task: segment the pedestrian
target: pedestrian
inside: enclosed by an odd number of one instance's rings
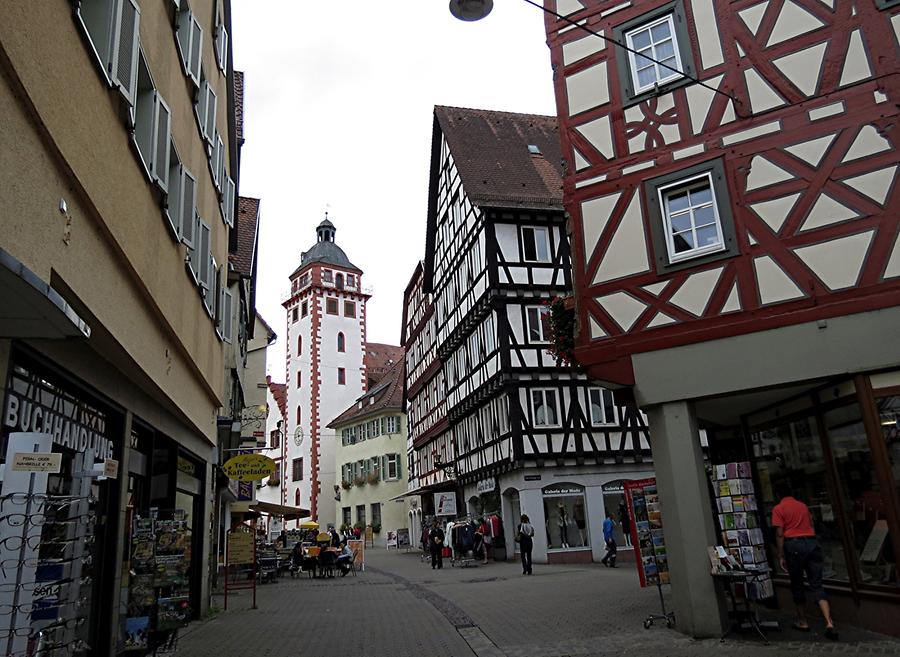
[[[838,640],[838,634],[835,628],[822,582],[823,570],[823,553],[815,535],[811,513],[807,505],[793,496],[793,491],[788,481],[777,486],[776,495],[779,501],[772,511],[772,525],[775,529],[777,554],[781,568],[789,574],[791,591],[796,610],[796,618],[793,624],[794,628],[801,631],[810,631],[805,611],[806,597],[804,586],[804,573],[807,578],[811,595],[818,605],[826,624],[825,636],[832,640]]]
[[[431,557],[431,561],[432,569],[442,569],[442,563],[444,542],[445,538],[444,533],[440,526],[439,521],[435,518],[432,528],[429,533],[429,546]]]
[[[533,525],[531,525],[529,518],[526,514],[521,514],[520,523],[517,528],[515,539],[519,544],[520,553],[524,575],[532,575],[532,561],[533,539],[535,532]]]
[[[614,568],[616,567],[617,547],[614,534],[615,526],[614,513],[608,512],[607,516],[602,525],[603,535],[606,547],[606,553],[601,561],[605,566]]]

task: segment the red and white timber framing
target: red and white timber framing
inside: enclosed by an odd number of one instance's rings
[[[651,97],[630,105],[622,87],[618,62],[627,52],[548,14],[546,24],[567,174],[564,185],[565,206],[572,219],[573,266],[579,327],[575,352],[594,378],[624,385],[634,384],[631,354],[898,305],[900,300],[900,196],[897,186],[900,85],[900,4],[870,0],[736,0],[631,1],[548,0],[545,6],[610,37],[618,28],[667,5],[681,5],[696,76],[727,96],[693,83],[661,88]],[[654,249],[645,181],[717,158],[724,166],[737,251],[729,257],[666,271]]]

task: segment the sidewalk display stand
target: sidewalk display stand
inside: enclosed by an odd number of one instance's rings
[[[365,572],[365,543],[363,540],[355,539],[349,539],[347,542],[348,547],[353,551],[354,557],[354,565],[356,570],[359,571]]]
[[[667,611],[661,585],[669,583],[669,574],[659,498],[655,478],[626,481],[624,485],[627,508],[631,524],[631,531],[641,587],[657,586],[661,608],[661,614],[649,614],[643,622],[644,629],[649,629],[657,620],[665,621],[667,628],[675,625],[675,613]]]
[[[228,610],[228,598],[230,592],[244,590],[252,590],[252,600],[251,609],[256,609],[257,563],[256,536],[256,525],[254,521],[244,522],[226,532],[226,548],[224,602],[224,610]]]

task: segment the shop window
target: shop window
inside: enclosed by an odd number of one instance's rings
[[[547,306],[530,306],[526,307],[527,333],[529,343],[545,343],[549,341],[550,334],[549,317],[549,310]]]
[[[560,419],[558,393],[557,389],[536,389],[531,391],[531,405],[533,425],[535,427],[547,428],[560,426]]]
[[[616,480],[602,485],[602,489],[604,505],[604,518],[612,515],[615,521],[614,536],[617,546],[631,546],[630,528],[630,520],[627,511],[627,506],[624,493],[624,481]]]
[[[352,301],[344,301],[344,317],[356,318],[356,303]]]
[[[302,481],[303,477],[303,458],[294,458],[292,461],[292,482]]]
[[[590,414],[591,426],[609,426],[618,424],[617,409],[614,401],[612,392],[603,388],[589,388]]]
[[[635,52],[616,49],[616,61],[623,101],[628,106],[677,87],[687,85],[695,74],[695,67],[691,51],[683,0],[666,4],[614,28],[613,35],[618,43],[624,43]]]
[[[777,502],[774,491],[781,483],[788,483],[795,496],[808,505],[812,514],[815,531],[823,552],[825,579],[847,582],[849,578],[846,559],[842,545],[838,515],[835,509],[835,501],[831,495],[826,474],[826,463],[822,445],[812,417],[805,417],[794,421],[786,422],[755,432],[751,435],[761,486],[762,507],[767,524],[771,521],[771,512]]]
[[[713,160],[676,172],[645,181],[645,191],[649,213],[651,233],[659,274],[732,256],[738,253],[727,185],[721,160]]]
[[[371,514],[373,528],[375,526],[381,526],[381,503],[371,503]]]
[[[343,332],[339,332],[337,335],[337,352],[345,352],[345,337]]]
[[[330,315],[338,315],[338,302],[337,298],[331,297],[326,299],[326,313]]]
[[[548,537],[548,549],[553,550],[590,547],[590,542],[584,487],[576,484],[568,483],[558,483],[543,488],[544,519],[546,524]]]
[[[549,262],[550,258],[549,235],[547,227],[539,227],[523,226],[521,229],[521,238],[523,261],[528,262]]]
[[[345,385],[346,379],[345,368],[337,368],[337,381],[339,385]]]

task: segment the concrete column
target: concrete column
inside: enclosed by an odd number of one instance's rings
[[[677,629],[696,638],[721,636],[726,618],[725,601],[711,576],[707,547],[717,543],[711,509],[711,503],[694,409],[691,404],[679,401],[646,409],[649,418],[651,443],[660,501]]]

